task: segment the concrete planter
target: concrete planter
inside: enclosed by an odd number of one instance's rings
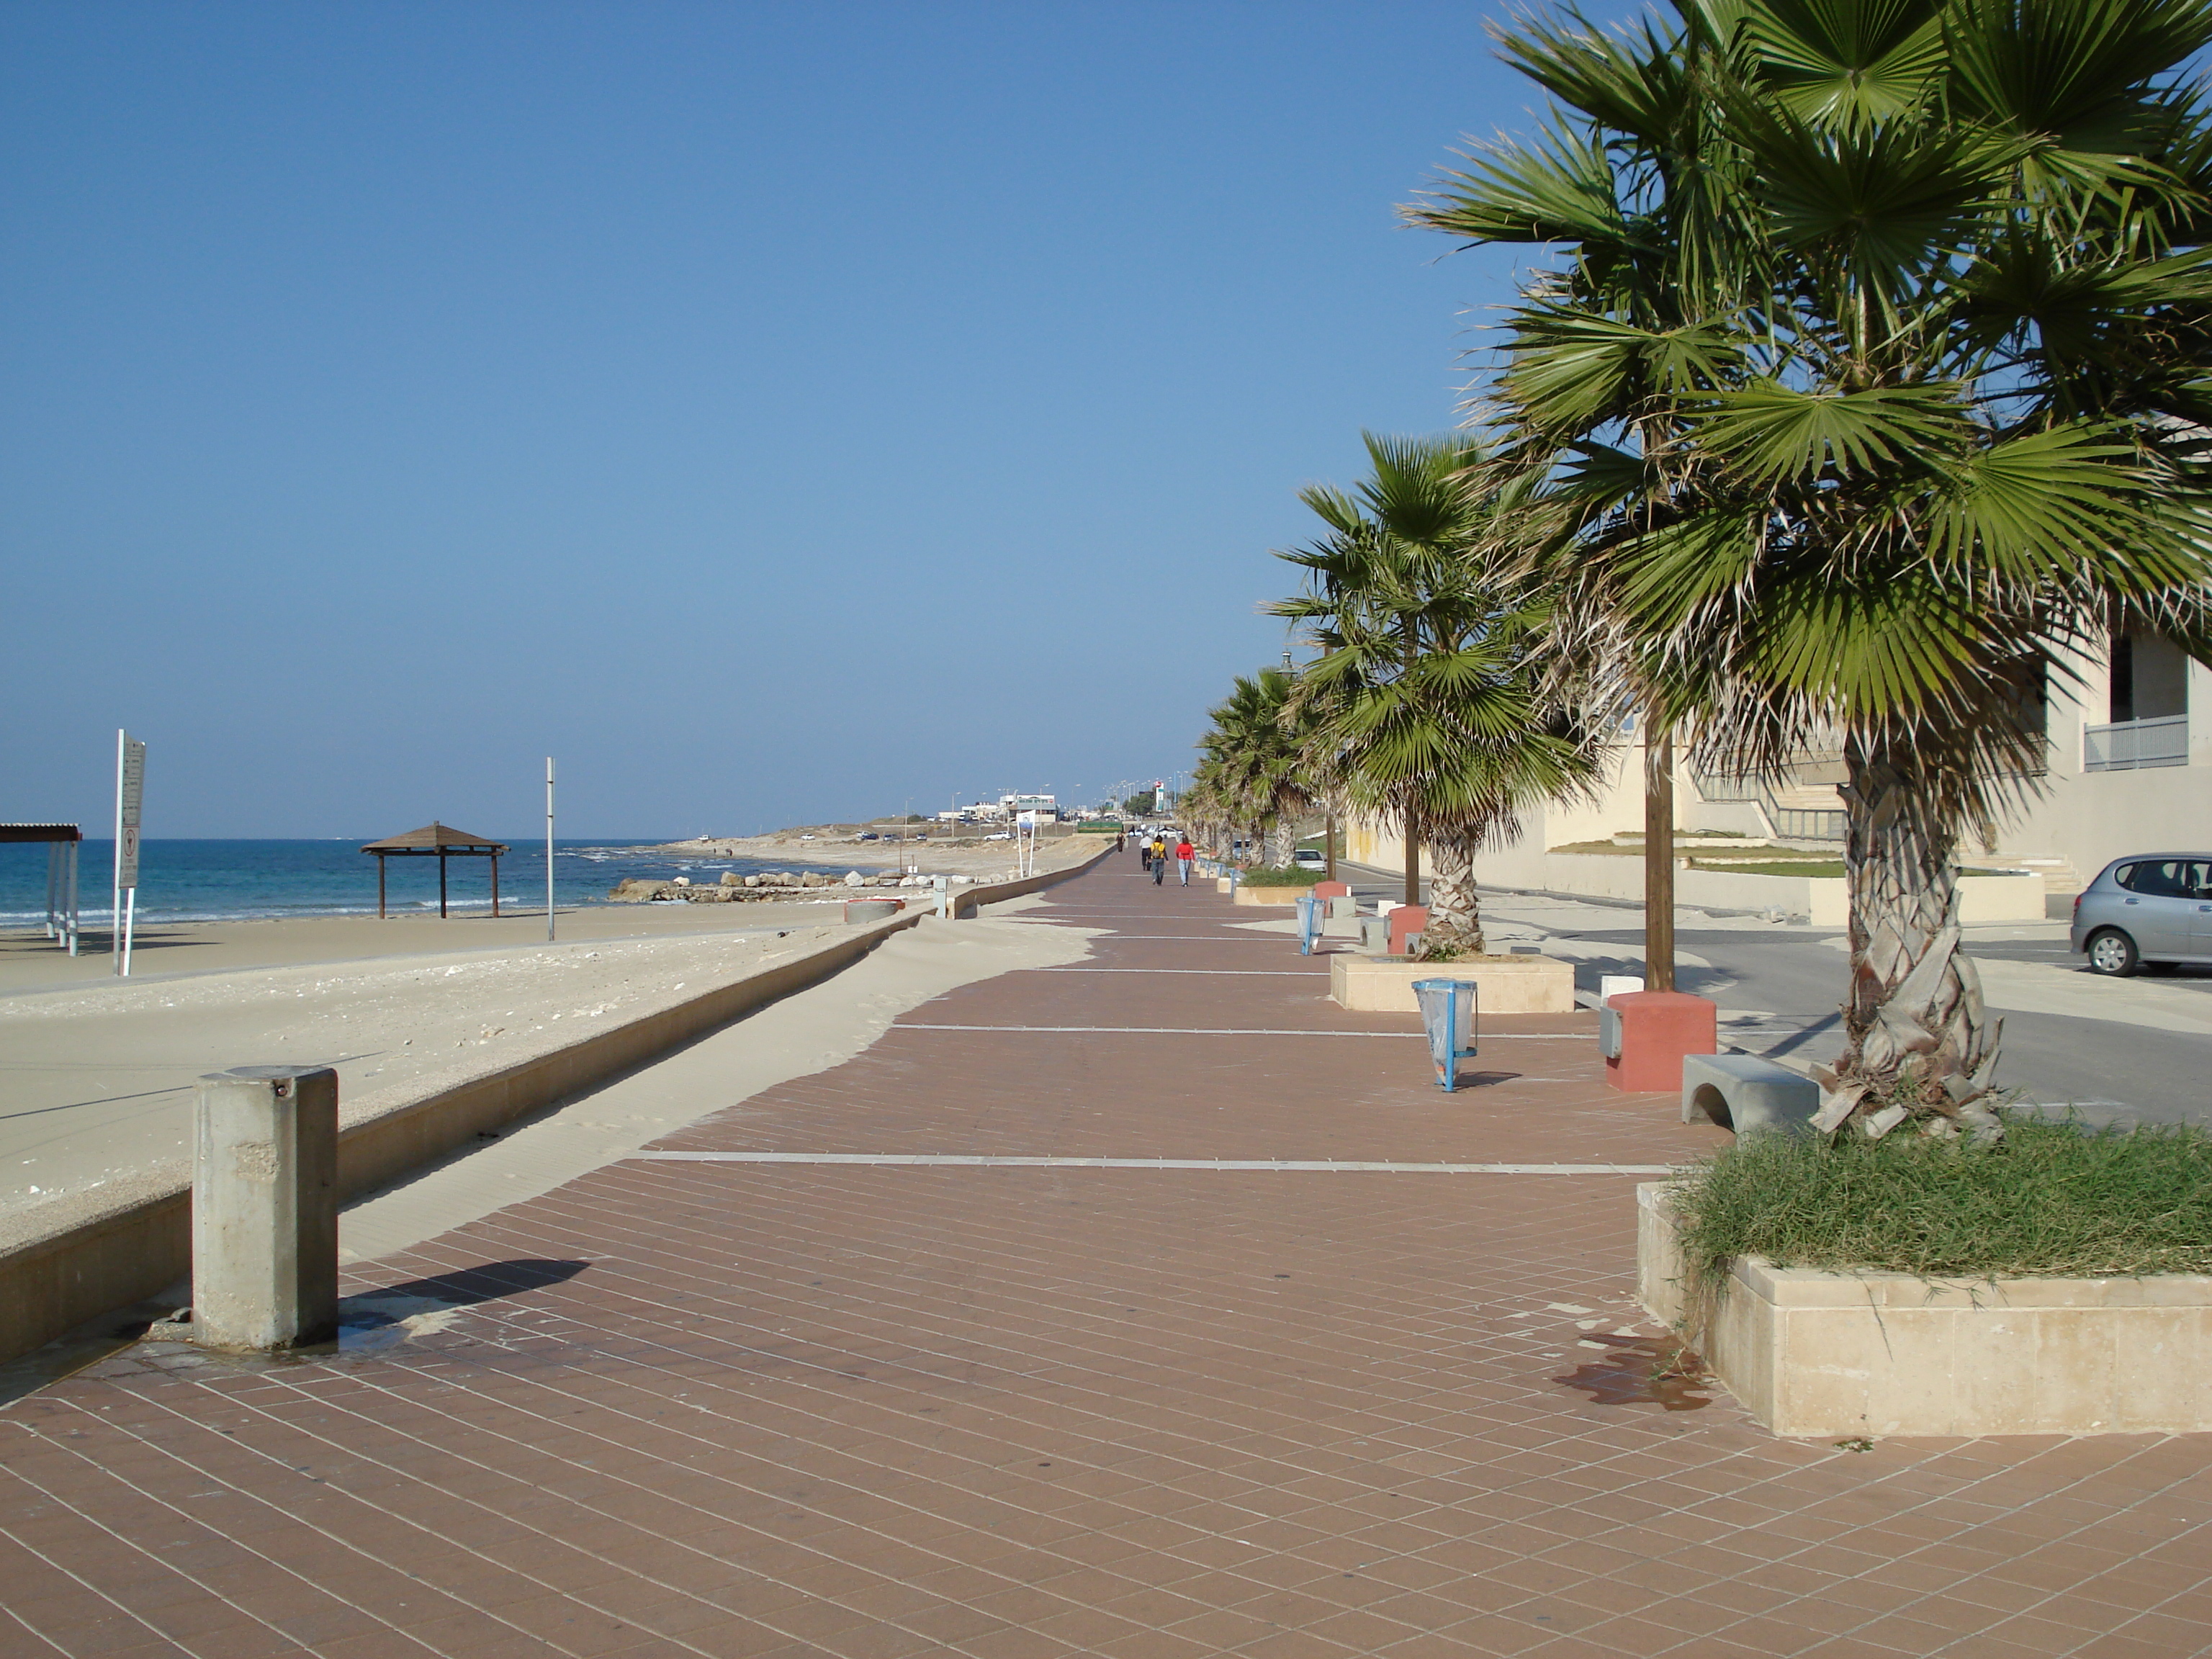
[[[1447,963],[1410,962],[1343,953],[1331,957],[1331,997],[1346,1010],[1419,1012],[1412,984],[1419,979],[1446,978],[1475,982],[1480,1015],[1574,1012],[1572,964],[1537,956],[1480,957]]]
[[[1311,890],[1307,887],[1256,887],[1240,882],[1233,896],[1233,902],[1239,906],[1256,906],[1285,908],[1294,906],[1297,898]]]
[[[1644,1307],[1679,1330],[1715,1376],[1765,1425],[1780,1436],[1975,1436],[2018,1434],[2186,1433],[2212,1431],[2212,1277],[2158,1274],[2138,1279],[1933,1281],[1896,1273],[1849,1274],[1777,1268],[1759,1257],[1738,1260],[1723,1293],[1693,1295],[1660,1182],[1638,1187],[1638,1292]]]

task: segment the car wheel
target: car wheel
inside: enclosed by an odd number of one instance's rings
[[[2125,933],[2115,929],[2104,929],[2094,934],[2087,943],[2086,949],[2089,965],[2093,972],[2109,976],[2126,976],[2136,973],[2141,960],[2134,943]]]

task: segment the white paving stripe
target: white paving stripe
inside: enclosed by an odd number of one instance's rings
[[[648,1151],[631,1154],[626,1161],[775,1164],[1144,1170],[1275,1172],[1350,1172],[1587,1176],[1665,1176],[1681,1172],[1681,1166],[1608,1164],[1491,1164],[1335,1160],[1158,1158],[1097,1157]]]
[[[1171,974],[1225,976],[1288,976],[1317,978],[1322,975],[1316,969],[1249,970],[1096,967],[1079,964],[1034,970],[1043,973]]]
[[[1302,1029],[1160,1028],[930,1024],[896,1022],[888,1029],[891,1031],[1011,1032],[1014,1033],[1254,1036],[1308,1037],[1369,1037],[1427,1041],[1423,1032],[1334,1030]],[[1589,1042],[1595,1039],[1589,1033],[1522,1033],[1495,1031],[1486,1034],[1486,1040],[1551,1040]]]

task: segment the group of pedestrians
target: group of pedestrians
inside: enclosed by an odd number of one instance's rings
[[[1187,835],[1182,836],[1171,853],[1163,836],[1156,834],[1147,840],[1139,840],[1139,851],[1143,871],[1151,875],[1156,885],[1163,884],[1169,860],[1171,856],[1178,866],[1180,884],[1188,888],[1197,851]]]

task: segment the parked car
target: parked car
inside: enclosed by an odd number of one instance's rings
[[[861,833],[858,839],[863,842],[872,842],[879,839],[878,833],[872,831]]]
[[[986,835],[982,839],[986,842],[1008,841],[1013,838],[1012,831],[996,831]]]
[[[2091,971],[2106,975],[2130,975],[2145,965],[2163,969],[2185,961],[2212,962],[2212,852],[2137,854],[2108,865],[2075,898],[2069,942],[2074,952],[2086,953]]]
[[[1302,847],[1294,850],[1292,855],[1293,867],[1302,870],[1326,870],[1327,860],[1322,849]]]

